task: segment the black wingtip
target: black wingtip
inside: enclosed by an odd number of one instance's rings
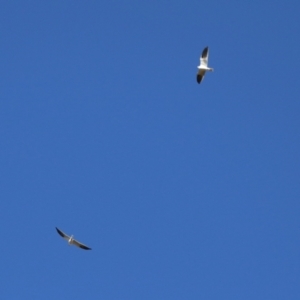
[[[60,236],[64,237],[63,233],[56,227],[55,227],[57,231]]]
[[[90,248],[82,245],[78,246],[82,249],[87,250],[93,250]]]
[[[208,47],[209,46],[205,47],[202,53],[202,58],[206,57],[208,52]]]
[[[202,76],[198,75],[197,76],[197,83],[200,84],[202,80]]]

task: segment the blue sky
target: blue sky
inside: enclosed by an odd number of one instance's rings
[[[33,1],[2,1],[0,12],[1,61],[0,116],[1,251],[1,296],[5,299],[291,299],[300,299],[299,221],[300,207],[299,157],[300,143],[299,32],[299,1],[147,1]],[[210,47],[209,64],[216,70],[206,75],[200,86],[195,82],[200,53],[206,45]],[[93,251],[84,251],[66,244],[55,231],[56,226],[91,247]]]

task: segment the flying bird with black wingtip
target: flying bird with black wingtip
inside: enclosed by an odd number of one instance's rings
[[[82,249],[87,250],[92,250],[92,249],[83,244],[79,242],[73,238],[73,235],[69,236],[56,227],[56,229],[59,235],[65,239],[66,240],[67,240],[69,245],[74,245]]]
[[[200,58],[200,65],[197,67],[198,69],[197,77],[196,78],[199,85],[203,79],[205,75],[206,71],[214,71],[214,69],[209,67],[208,68],[208,64],[209,48],[208,47],[204,48],[204,49]]]

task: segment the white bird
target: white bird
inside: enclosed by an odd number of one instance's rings
[[[74,245],[81,248],[85,250],[90,250],[92,249],[74,239],[73,236],[74,235],[69,236],[64,233],[56,227],[56,229],[59,235],[63,237],[63,238],[67,240],[69,245]]]
[[[209,67],[208,66],[208,61],[209,51],[208,47],[204,48],[204,49],[200,58],[200,65],[196,68],[198,68],[197,79],[198,84],[200,84],[205,75],[206,71],[214,71],[214,69]]]

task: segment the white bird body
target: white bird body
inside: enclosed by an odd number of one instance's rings
[[[83,244],[73,238],[73,235],[69,236],[56,227],[56,229],[59,235],[63,237],[63,238],[67,240],[69,245],[74,245],[82,249],[86,250],[90,250],[92,249]]]
[[[202,54],[200,58],[200,65],[196,68],[198,68],[197,78],[197,82],[200,84],[205,75],[206,71],[214,71],[214,69],[209,67],[208,68],[208,63],[209,49],[207,46],[202,52]]]
[[[72,234],[68,241],[68,244],[71,245],[73,241],[73,236]]]

